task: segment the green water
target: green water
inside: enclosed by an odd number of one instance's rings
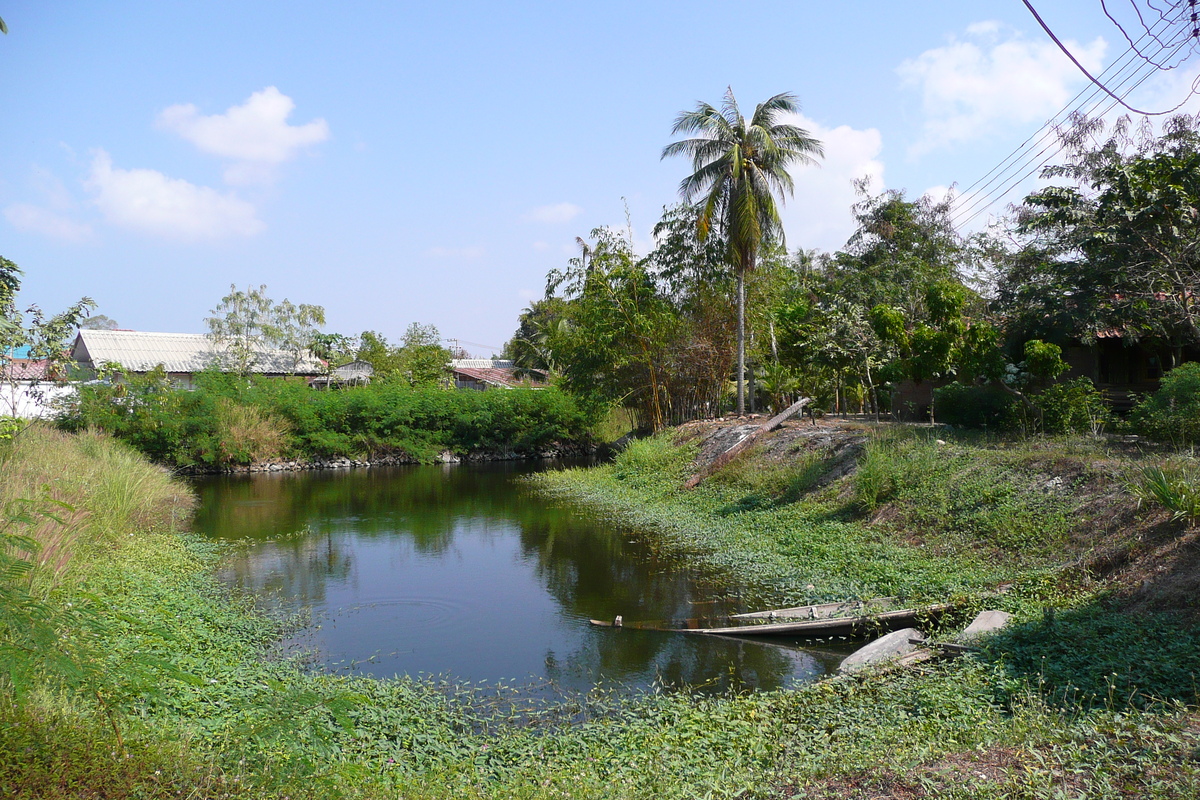
[[[312,624],[287,645],[308,653],[316,665],[374,675],[432,675],[473,682],[530,682],[567,691],[585,691],[597,686],[638,691],[655,685],[704,687],[712,691],[777,688],[811,680],[836,666],[845,649],[806,649],[797,642],[763,642],[589,626],[588,619],[662,620],[741,612],[737,587],[694,572],[684,560],[659,553],[651,537],[615,527],[572,505],[551,503],[527,491],[519,477],[550,465],[504,463],[268,474],[204,479],[196,484],[201,500],[196,524],[208,536],[240,542],[222,575],[227,582],[290,610],[312,613]]]

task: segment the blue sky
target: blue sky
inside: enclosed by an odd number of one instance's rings
[[[625,225],[625,197],[638,247],[644,252],[663,205],[673,202],[687,163],[659,160],[675,116],[700,100],[716,103],[731,85],[746,113],[768,95],[789,90],[801,98],[805,124],[827,145],[825,166],[796,172],[797,191],[784,213],[788,245],[836,249],[850,233],[851,179],[870,174],[876,188],[903,188],[914,194],[976,180],[1064,105],[1087,82],[1052,46],[1021,3],[752,2],[519,3],[106,2],[7,0],[0,10],[11,32],[0,40],[0,252],[25,270],[23,301],[55,310],[86,294],[125,329],[197,332],[230,285],[266,284],[272,298],[325,305],[330,330],[351,334],[373,328],[395,341],[410,322],[431,323],[483,356],[510,337],[521,309],[541,294],[546,273],[575,253],[574,238],[602,225]],[[1101,69],[1127,46],[1095,2],[1042,1],[1042,14],[1091,69]],[[1179,99],[1196,73],[1191,63],[1145,84],[1135,97],[1147,105]]]

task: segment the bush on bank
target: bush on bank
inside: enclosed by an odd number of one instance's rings
[[[397,455],[428,463],[446,450],[462,455],[486,451],[510,452],[520,456],[534,455],[558,444],[587,441],[591,422],[569,395],[552,388],[476,392],[418,388],[394,384],[381,384],[330,391],[314,391],[298,380],[249,378],[213,373],[199,376],[197,390],[184,391],[173,388],[160,371],[119,384],[82,385],[64,409],[58,425],[69,431],[100,429],[130,444],[156,461],[183,466],[244,464],[282,458],[345,457],[371,459],[381,455]]]

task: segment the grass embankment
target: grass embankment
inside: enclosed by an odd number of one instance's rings
[[[542,474],[536,480],[548,492],[599,507],[617,518],[654,530],[676,546],[749,588],[749,603],[797,604],[890,595],[920,600],[943,600],[1012,582],[1018,587],[1009,604],[1033,591],[1042,600],[1055,565],[1076,545],[1071,541],[1080,526],[1077,484],[1089,480],[1087,473],[1052,480],[1037,467],[1049,454],[973,447],[898,430],[875,433],[863,448],[851,475],[831,481],[829,473],[857,455],[797,441],[781,453],[748,452],[690,491],[681,484],[695,468],[698,445],[671,434],[635,443],[612,464],[595,469]],[[848,431],[840,436],[867,439],[862,431]]]
[[[276,625],[221,591],[210,575],[215,553],[180,532],[190,499],[169,477],[111,439],[88,434],[73,437],[34,428],[2,454],[7,566],[0,576],[5,599],[0,639],[0,795],[7,797],[547,797],[846,796],[1045,797],[1063,789],[1066,795],[1194,797],[1200,788],[1200,726],[1188,707],[1197,642],[1169,655],[1150,688],[1159,698],[1134,695],[1111,675],[1138,677],[1159,653],[1145,639],[1168,632],[1162,621],[1139,642],[1121,623],[1106,633],[1081,609],[1020,629],[988,659],[967,659],[906,674],[827,682],[800,690],[724,698],[658,696],[618,703],[594,696],[560,706],[523,708],[509,697],[406,680],[385,681],[305,674],[297,665],[266,657]],[[13,506],[13,498],[48,495],[58,499],[61,524]],[[614,481],[648,452],[635,449],[616,466],[572,478]],[[1068,655],[1047,627],[1089,632]],[[746,498],[730,475],[709,501]],[[784,503],[715,517],[781,513]],[[967,573],[985,584],[988,571],[975,560]],[[1121,656],[1106,649],[1105,636],[1129,647]],[[670,490],[664,484],[655,506],[670,507]]]

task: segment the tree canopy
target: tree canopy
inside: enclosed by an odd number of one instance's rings
[[[788,170],[795,165],[814,164],[823,153],[822,144],[806,130],[786,121],[801,110],[797,98],[789,93],[777,94],[757,106],[749,121],[742,114],[730,87],[719,109],[703,102],[679,115],[670,133],[696,135],[669,144],[662,151],[662,158],[681,155],[691,159],[693,172],[680,183],[679,192],[686,203],[697,201],[696,225],[701,243],[717,228],[728,259],[737,277],[737,399],[739,416],[745,412],[745,275],[755,269],[760,250],[773,241],[783,242],[783,232],[775,197],[793,194],[794,182]]]

